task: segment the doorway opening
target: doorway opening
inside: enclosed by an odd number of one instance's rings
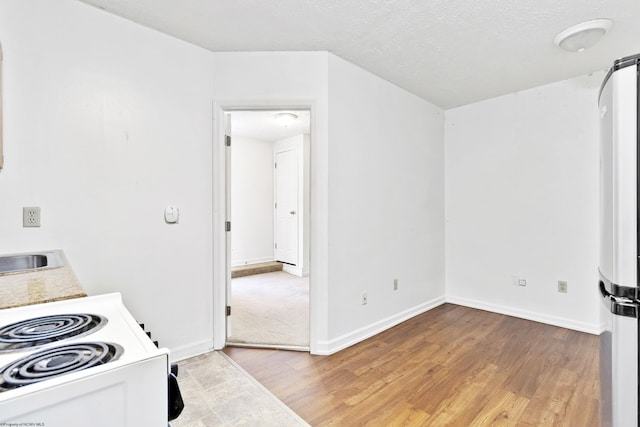
[[[274,348],[309,351],[309,256],[310,122],[310,111],[302,109],[290,110],[258,110],[232,111],[225,113],[227,131],[232,140],[227,148],[227,201],[230,230],[227,234],[227,306],[231,308],[227,320],[226,345]]]

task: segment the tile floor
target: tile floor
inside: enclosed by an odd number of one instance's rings
[[[172,427],[249,426],[276,426],[291,427],[309,426],[305,422],[223,353],[213,351],[179,362],[178,380],[185,405],[185,409],[178,419],[171,422]]]

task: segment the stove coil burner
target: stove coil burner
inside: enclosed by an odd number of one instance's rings
[[[119,344],[100,342],[83,342],[51,347],[28,355],[11,363],[0,370],[0,391],[13,389],[49,379],[66,374],[105,364],[118,359],[125,352]]]
[[[77,314],[73,313],[38,317],[25,320],[0,327],[0,352],[7,352],[30,349],[69,338],[77,338],[99,330],[107,323],[107,319],[99,315],[81,313]]]

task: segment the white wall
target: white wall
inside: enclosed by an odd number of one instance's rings
[[[135,317],[146,324],[161,345],[170,347],[176,357],[212,346],[212,196],[211,144],[212,138],[213,54],[72,0],[4,0],[0,2],[0,37],[4,52],[4,131],[5,167],[0,173],[0,253],[62,248],[89,295],[118,291]],[[21,228],[22,206],[42,207],[42,228]],[[165,225],[162,212],[169,203],[180,208],[180,224]]]
[[[598,227],[598,119],[597,96],[603,73],[595,74],[560,82],[446,111],[446,253],[447,297],[449,301],[590,332],[598,333],[597,255]],[[527,287],[511,286],[511,275],[520,275],[526,279]],[[568,294],[557,293],[557,280],[568,281]]]
[[[427,309],[443,302],[445,293],[444,270],[444,115],[441,109],[334,55],[329,55],[329,322],[330,349],[342,348]],[[361,305],[361,292],[368,292],[368,305]],[[399,278],[399,291],[393,291],[393,281]]]
[[[273,142],[265,141],[246,137],[234,136],[231,160],[231,193],[232,207],[231,211],[232,233],[231,262],[233,266],[237,266],[272,261],[274,257],[274,238],[273,227],[274,221],[273,174]]]
[[[447,111],[446,138],[440,109],[327,52],[285,53],[211,53],[72,0],[0,0],[0,37],[4,51],[4,96],[5,168],[0,173],[0,253],[62,248],[90,295],[120,290],[128,307],[177,358],[210,348],[213,328],[224,336],[224,268],[219,264],[224,248],[224,160],[219,109],[237,107],[312,108],[310,250],[312,351],[322,354],[335,352],[445,300],[445,189],[447,194],[446,275],[448,300],[591,331],[597,324],[597,156],[597,90],[602,74],[571,80]],[[42,228],[21,228],[22,206],[42,206]],[[169,203],[181,208],[180,224],[166,225],[161,212]],[[512,273],[526,277],[529,286],[519,289],[510,285]],[[556,280],[569,281],[569,294],[556,293]],[[369,304],[360,306],[360,292],[368,292]],[[212,125],[212,99],[219,108]],[[393,278],[399,279],[400,290],[392,291]]]

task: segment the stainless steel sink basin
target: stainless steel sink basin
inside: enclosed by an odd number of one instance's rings
[[[39,252],[19,254],[0,255],[0,275],[8,273],[24,272],[33,271],[63,267],[64,263],[59,251],[45,251],[43,252]]]

